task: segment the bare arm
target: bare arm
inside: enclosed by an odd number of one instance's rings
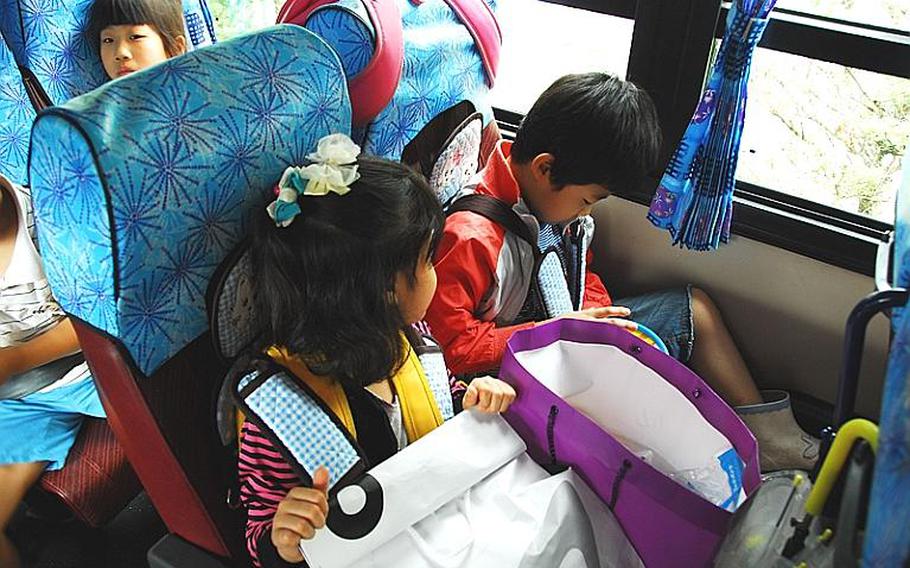
[[[69,319],[64,319],[48,331],[20,345],[0,349],[0,385],[10,377],[30,370],[68,355],[79,352],[80,348],[75,331]]]

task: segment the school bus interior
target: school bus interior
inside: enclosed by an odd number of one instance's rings
[[[695,252],[672,246],[667,232],[655,229],[645,216],[658,179],[652,178],[640,189],[612,196],[595,207],[594,267],[614,297],[690,283],[710,292],[760,387],[784,388],[793,393],[795,414],[803,427],[814,434],[830,423],[842,369],[845,325],[854,305],[876,289],[876,260],[894,230],[894,199],[910,132],[910,6],[900,0],[872,3],[779,0],[755,59],[735,200],[732,239],[714,252]],[[729,2],[710,0],[499,0],[497,10],[504,39],[501,71],[491,97],[498,126],[509,139],[535,96],[554,79],[568,72],[605,70],[620,74],[646,89],[657,106],[664,138],[662,164],[670,157],[692,114],[723,31]],[[202,517],[181,518],[172,494],[167,497],[172,511],[159,511],[127,471],[125,506],[89,527],[46,489],[35,488],[9,530],[33,566],[147,566],[146,554],[161,537]],[[206,405],[226,367],[207,368],[197,358],[150,374],[167,376],[167,383],[137,387],[150,407],[157,405],[165,439],[184,426],[181,406],[168,400],[162,385],[181,389],[179,373],[206,374],[209,382],[186,395],[198,411]],[[867,331],[854,414],[878,420],[891,337],[888,317],[876,316]],[[214,34],[223,40],[273,24],[281,3],[276,0],[208,0]],[[180,557],[187,566],[224,565],[233,545],[205,552],[173,538],[157,551],[160,567]],[[28,99],[17,93],[17,101],[51,106],[98,85],[66,93],[18,62]],[[210,522],[212,542],[229,533],[232,512],[216,501],[215,489],[189,509],[222,508]],[[215,463],[192,465],[196,472],[222,466],[216,451],[194,456],[194,446],[177,444],[165,461],[212,459]],[[170,483],[198,489],[204,478],[151,480],[136,460],[132,461],[148,492],[165,491]],[[3,24],[13,12],[33,9],[30,2],[0,1]],[[85,352],[112,360],[123,356],[95,339]],[[115,434],[130,431],[129,413],[112,413]],[[192,344],[196,358],[210,357],[211,348]],[[213,430],[199,434],[194,442],[216,439]],[[142,451],[137,440],[127,443],[127,454]],[[150,412],[141,428],[155,426]],[[14,96],[0,88],[0,98]]]

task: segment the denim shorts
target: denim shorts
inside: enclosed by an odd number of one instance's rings
[[[630,308],[631,312],[629,319],[642,324],[654,331],[665,343],[671,356],[683,363],[687,363],[691,357],[695,336],[691,302],[691,286],[685,286],[614,300],[614,305]]]
[[[80,429],[85,416],[105,417],[104,411],[91,377],[86,377],[78,382],[43,393],[37,392],[20,399],[10,399],[0,400],[0,420],[4,434],[0,436],[0,464],[41,462],[48,461],[48,470],[61,469]],[[15,431],[15,435],[7,434]]]

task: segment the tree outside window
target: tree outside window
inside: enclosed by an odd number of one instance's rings
[[[207,0],[214,22],[217,36],[219,40],[225,40],[241,34],[274,25],[277,17],[278,11],[283,4],[283,0]]]

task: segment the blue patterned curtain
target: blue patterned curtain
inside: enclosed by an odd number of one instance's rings
[[[728,13],[725,34],[705,90],[679,145],[670,161],[653,198],[648,217],[655,226],[669,230],[675,244],[697,250],[713,250],[729,240],[732,212],[732,196],[747,97],[747,85],[753,52],[763,33],[776,0],[734,0]]]

